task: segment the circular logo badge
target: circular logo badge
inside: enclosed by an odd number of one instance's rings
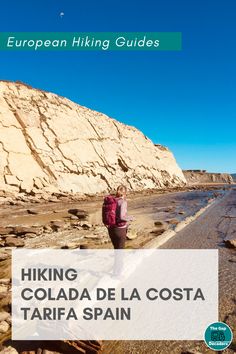
[[[205,332],[204,339],[207,346],[211,349],[216,351],[220,351],[225,349],[229,346],[232,341],[233,335],[231,330],[229,326],[226,324],[222,322],[216,322],[211,324],[207,327],[207,328]]]

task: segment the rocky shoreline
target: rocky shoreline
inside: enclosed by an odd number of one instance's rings
[[[23,342],[19,343],[11,341],[11,319],[10,315],[11,309],[11,250],[16,247],[37,248],[51,247],[56,248],[112,248],[111,243],[108,237],[106,228],[101,223],[102,196],[80,198],[76,196],[60,195],[49,195],[39,198],[35,196],[25,195],[11,196],[2,194],[0,204],[0,216],[2,220],[0,232],[0,335],[1,353],[10,354],[40,354],[61,353],[102,353],[102,343],[95,341],[67,341],[32,343]],[[173,230],[183,221],[213,201],[222,198],[232,186],[197,186],[158,191],[146,191],[142,193],[130,193],[129,198],[129,211],[136,219],[128,232],[127,248],[142,248],[150,241],[159,237],[168,230]]]

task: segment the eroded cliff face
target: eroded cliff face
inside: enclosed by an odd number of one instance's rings
[[[233,181],[236,182],[236,174],[231,174]]]
[[[0,190],[22,191],[27,193],[41,191],[52,191],[76,192],[93,194],[111,190],[121,183],[126,184],[131,190],[139,190],[149,188],[173,187],[185,184],[186,180],[170,151],[162,146],[156,146],[137,129],[123,124],[102,114],[74,103],[67,99],[54,94],[34,89],[20,83],[5,82],[0,81]]]
[[[234,183],[234,181],[231,175],[226,173],[211,173],[203,171],[194,171],[186,170],[184,171],[183,171],[188,184],[207,184],[212,183],[229,184]]]

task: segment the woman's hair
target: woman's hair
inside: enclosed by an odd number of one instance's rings
[[[123,185],[119,185],[116,192],[116,196],[118,197],[122,197],[126,195],[127,191],[127,187]]]

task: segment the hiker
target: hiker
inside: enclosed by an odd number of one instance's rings
[[[123,249],[125,246],[126,235],[127,233],[128,221],[132,221],[133,218],[127,216],[127,201],[126,199],[127,189],[123,184],[117,187],[116,196],[108,196],[104,198],[103,209],[103,222],[106,226],[108,228],[108,232],[112,242],[114,249]]]

